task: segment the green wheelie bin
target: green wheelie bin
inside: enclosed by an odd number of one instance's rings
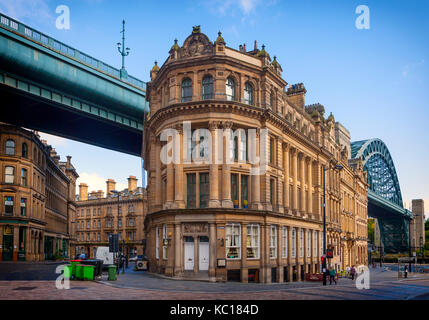
[[[69,279],[69,281],[72,277],[72,265],[64,265],[63,271],[64,279]]]
[[[83,271],[84,265],[78,264],[77,263],[76,268],[75,275],[76,279],[81,280],[83,280]]]
[[[94,274],[95,266],[89,265],[84,265],[83,268],[83,279],[86,280],[94,280]]]
[[[115,281],[116,279],[116,265],[109,265],[108,268],[108,281]]]

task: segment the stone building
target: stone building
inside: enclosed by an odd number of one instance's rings
[[[49,260],[60,257],[69,257],[71,244],[69,217],[74,211],[75,182],[78,176],[68,156],[66,162],[59,162],[60,158],[52,147],[47,145],[46,141],[41,141],[37,133],[7,124],[0,124],[0,167],[2,174],[0,185],[0,194],[2,201],[0,212],[0,260],[19,260],[34,261]]]
[[[119,242],[120,250],[130,257],[143,254],[144,240],[144,229],[143,225],[145,216],[147,211],[147,202],[145,189],[137,186],[137,180],[135,176],[128,177],[128,188],[120,192],[119,200],[117,194],[111,192],[116,188],[116,182],[110,178],[106,182],[106,198],[102,190],[88,193],[88,186],[84,183],[79,184],[79,193],[77,203],[77,210],[72,223],[74,226],[74,235],[76,239],[76,249],[75,254],[84,253],[89,257],[95,258],[97,247],[109,245],[109,234],[119,233]]]
[[[264,282],[301,281],[306,273],[319,272],[323,245],[323,174],[326,170],[328,246],[334,249],[334,258],[328,262],[340,268],[348,264],[367,263],[365,254],[358,256],[361,250],[366,252],[366,231],[360,227],[366,222],[366,177],[358,163],[351,164],[341,154],[345,147],[336,136],[334,116],[324,117],[324,107],[319,104],[305,106],[306,89],[302,83],[289,86],[282,76],[282,68],[275,56],[272,60],[264,45],[260,50],[256,42],[253,50],[247,51],[245,43],[237,50],[227,47],[220,33],[213,44],[197,25],[181,46],[175,41],[164,64],[160,68],[155,61],[147,88],[147,98],[150,104],[150,114],[146,120],[143,147],[144,166],[148,173],[148,212],[145,223],[150,270],[174,277],[206,277],[213,281],[227,281],[231,280]],[[348,207],[343,204],[343,195],[348,197]],[[334,166],[341,163],[345,169],[340,171]]]
[[[411,246],[414,250],[418,250],[425,245],[425,222],[424,207],[424,203],[423,199],[412,199],[412,210],[414,217],[412,221],[410,226],[411,240]]]

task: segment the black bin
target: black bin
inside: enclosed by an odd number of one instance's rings
[[[90,265],[95,266],[94,273],[94,277],[100,276],[102,275],[103,261],[103,260],[98,259],[95,259],[91,260],[83,260],[81,263],[81,264],[86,265]]]

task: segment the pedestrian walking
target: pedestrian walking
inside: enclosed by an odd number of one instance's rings
[[[125,257],[125,266],[127,270],[128,268],[128,262],[129,264],[128,253]]]
[[[330,285],[332,285],[332,281],[336,282],[335,283],[336,286],[337,283],[335,279],[336,273],[336,269],[334,268],[332,268],[329,273],[330,279]]]
[[[346,277],[349,278],[350,276],[350,268],[348,265],[346,268]]]
[[[404,269],[404,278],[407,278],[408,272],[408,266],[405,266]]]
[[[356,270],[354,266],[353,265],[350,271],[351,275],[351,279],[354,280],[356,272]]]

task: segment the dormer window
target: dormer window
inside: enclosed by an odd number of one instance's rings
[[[191,79],[187,78],[183,80],[181,86],[181,102],[187,102],[192,100],[192,83]]]
[[[226,95],[227,101],[235,101],[236,99],[236,91],[235,82],[233,78],[229,77],[227,80],[226,85]]]
[[[244,103],[251,105],[253,105],[254,97],[254,91],[253,87],[250,82],[246,82],[245,84],[244,93]]]
[[[209,99],[213,99],[213,80],[212,76],[208,75],[205,75],[202,81],[202,99],[204,100]]]

